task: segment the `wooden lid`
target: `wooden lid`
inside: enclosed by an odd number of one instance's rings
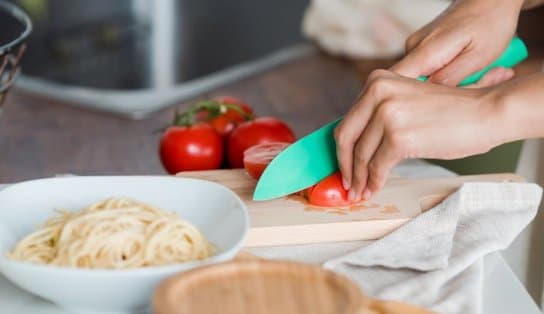
[[[228,314],[254,313],[273,314],[300,314],[304,313],[323,314],[363,314],[430,313],[425,311],[410,311],[413,307],[397,307],[404,305],[396,303],[384,303],[365,296],[356,284],[344,277],[314,265],[283,261],[251,260],[239,260],[201,268],[178,274],[166,280],[157,287],[153,300],[154,312],[158,314],[211,314],[215,313]]]

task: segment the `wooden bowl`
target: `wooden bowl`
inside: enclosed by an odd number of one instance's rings
[[[271,314],[389,314],[425,314],[430,312],[411,306],[394,302],[384,302],[365,296],[356,284],[344,277],[317,266],[285,261],[250,260],[239,260],[196,269],[173,276],[161,283],[156,290],[153,300],[153,307],[156,314],[211,314],[215,313],[228,314],[254,313]]]

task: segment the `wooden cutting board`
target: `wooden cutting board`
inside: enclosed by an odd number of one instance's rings
[[[241,169],[220,170],[187,172],[178,174],[179,176],[213,181],[224,185],[234,191],[245,203],[249,213],[251,226],[245,241],[245,247],[269,246],[377,239],[389,233],[424,211],[430,209],[460,187],[463,183],[480,181],[495,182],[507,181],[516,182],[524,182],[523,178],[514,174],[496,174],[427,179],[413,179],[393,177],[387,181],[382,191],[373,197],[371,201],[358,204],[345,208],[327,208],[311,206],[302,198],[294,195],[268,201],[256,202],[251,199],[256,182]]]

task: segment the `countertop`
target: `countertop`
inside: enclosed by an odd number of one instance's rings
[[[492,253],[484,259],[484,273],[483,314],[510,314],[514,313],[533,314],[541,314],[541,312],[520,283],[499,253]],[[23,291],[13,285],[9,281],[0,275],[0,304],[2,304],[2,313],[9,314],[70,314],[70,313],[57,307],[53,304]]]
[[[484,258],[483,294],[482,298],[483,306],[483,314],[509,314],[514,313],[537,314],[541,312],[498,251]],[[52,314],[67,314],[69,313],[49,302],[34,296],[14,286],[0,274],[0,304],[2,304],[2,313],[11,314],[31,314],[35,313]],[[447,171],[437,166],[430,165],[417,160],[405,162],[395,168],[394,173],[401,176],[414,177],[432,177],[448,175]],[[260,255],[258,249],[251,252]],[[314,260],[306,260],[302,262],[317,262]]]

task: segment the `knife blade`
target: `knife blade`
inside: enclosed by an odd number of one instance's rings
[[[283,196],[306,188],[318,182],[338,169],[336,153],[336,147],[333,133],[335,128],[341,120],[340,118],[303,137],[288,147],[272,160],[263,173],[258,182],[253,197],[254,200],[267,200]]]
[[[288,147],[272,160],[263,173],[258,182],[253,195],[254,201],[264,201],[284,196],[304,189],[313,185],[339,169],[336,154],[336,146],[334,138],[334,129],[340,122],[342,118],[338,118],[297,141]],[[500,57],[483,69],[465,78],[458,86],[463,86],[477,82],[488,71],[496,67],[513,67],[528,57],[527,49],[523,41],[518,37],[514,37],[510,44]],[[420,77],[419,80],[425,81],[427,77]]]

